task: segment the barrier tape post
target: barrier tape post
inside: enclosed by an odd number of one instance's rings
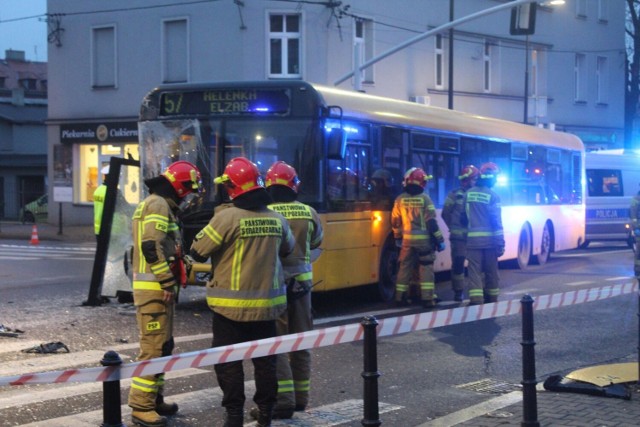
[[[522,317],[522,342],[521,342],[523,354],[523,379],[522,383],[523,387],[523,420],[520,426],[531,426],[538,427],[540,426],[537,415],[536,377],[535,360],[535,348],[533,314],[533,298],[527,294],[521,299]]]
[[[112,381],[103,381],[103,422],[100,427],[127,427],[122,422],[121,409],[120,386],[120,381],[119,379]],[[111,350],[106,352],[103,358],[100,362],[102,366],[109,367],[119,366],[123,363],[117,352]]]
[[[374,316],[365,316],[361,322],[361,324],[364,329],[364,343],[363,347],[364,357],[364,369],[362,375],[364,382],[364,417],[360,423],[364,426],[380,426],[381,422],[379,418],[378,385],[377,380],[380,375],[377,366],[377,342],[376,329],[378,322]]]

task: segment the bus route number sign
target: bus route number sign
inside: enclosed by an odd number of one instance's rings
[[[282,89],[272,90],[246,89],[210,89],[210,90],[179,92],[175,91],[162,93],[160,97],[160,116],[194,115],[229,115],[252,114],[282,115],[289,113],[290,98],[286,90]]]

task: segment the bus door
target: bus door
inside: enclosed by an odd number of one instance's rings
[[[372,204],[370,200],[371,166],[372,147],[369,138],[369,130],[366,126],[345,123],[343,127],[346,131],[347,139],[343,159],[328,159],[327,195],[328,201],[328,211],[325,215],[323,253],[314,269],[314,280],[323,280],[318,286],[323,290],[329,290],[377,282],[377,252],[372,241]]]

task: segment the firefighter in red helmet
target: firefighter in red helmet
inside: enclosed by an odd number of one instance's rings
[[[296,170],[284,161],[277,161],[268,170],[266,176],[266,187],[274,202],[269,208],[282,214],[288,221],[296,243],[293,252],[282,261],[287,287],[287,310],[276,322],[278,335],[285,335],[313,330],[313,323],[311,305],[311,289],[313,285],[311,258],[311,251],[319,247],[323,238],[323,228],[319,217],[315,209],[296,200],[300,183]],[[311,366],[311,354],[309,350],[300,350],[286,354],[279,354],[277,359],[278,399],[274,412],[274,418],[287,419],[292,417],[294,411],[303,411],[308,404],[309,397]]]
[[[230,160],[222,175],[214,179],[214,183],[224,185],[233,205],[217,212],[205,227],[197,234],[191,247],[190,254],[197,261],[203,262],[211,257],[212,270],[215,274],[207,285],[207,302],[213,313],[213,347],[217,347],[268,338],[276,336],[276,320],[287,310],[286,287],[279,257],[286,257],[294,248],[295,242],[287,221],[283,216],[267,207],[271,200],[265,188],[258,167],[247,158],[239,157]],[[243,425],[245,398],[243,360],[214,365],[218,381],[223,393],[222,404],[226,411],[224,427],[239,427]],[[271,425],[272,413],[277,399],[276,354],[253,359],[256,390],[253,399],[258,408],[257,425],[263,427]]]
[[[451,191],[447,196],[442,211],[442,217],[449,229],[449,239],[451,246],[452,269],[451,273],[452,279],[452,285],[454,293],[454,300],[459,302],[463,301],[464,277],[464,265],[466,257],[466,244],[467,230],[466,226],[462,224],[462,214],[464,210],[464,196],[467,190],[475,185],[477,179],[480,174],[479,169],[472,165],[468,165],[463,167],[458,178],[460,182],[460,187]]]
[[[499,289],[498,258],[504,254],[505,244],[501,215],[501,204],[499,196],[492,189],[501,170],[493,161],[481,165],[479,178],[476,185],[466,192],[464,201],[465,213],[463,219],[467,224],[467,254],[469,279],[469,297],[471,305],[494,302],[498,302]],[[484,290],[483,287],[483,275],[484,277]]]
[[[138,360],[146,360],[171,355],[174,346],[173,333],[173,320],[175,299],[182,277],[178,272],[182,264],[180,242],[180,232],[177,217],[180,205],[188,195],[200,193],[201,187],[201,174],[197,167],[186,161],[173,162],[161,175],[144,181],[151,194],[136,206],[132,219],[133,240],[134,244],[132,264],[133,272],[133,296],[136,309],[136,318],[140,335],[140,347]],[[177,404],[164,402],[163,392],[164,382],[164,373],[132,378],[128,402],[132,410],[132,423],[148,427],[165,426],[167,422],[166,416],[175,414],[178,410]]]
[[[410,282],[417,265],[419,273],[420,292],[423,306],[427,308],[435,307],[435,283],[433,265],[436,256],[435,251],[443,251],[445,247],[443,236],[437,224],[435,207],[431,199],[424,191],[427,182],[430,178],[422,168],[415,168],[408,169],[404,176],[404,192],[395,199],[391,217],[393,233],[396,240],[396,245],[400,247],[399,264],[396,286],[396,304],[403,305],[407,303]]]

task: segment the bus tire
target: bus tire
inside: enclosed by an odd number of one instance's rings
[[[549,259],[552,250],[553,244],[553,236],[551,230],[550,222],[546,222],[543,230],[541,240],[540,253],[536,256],[534,260],[538,265],[542,265],[546,264]]]
[[[386,239],[381,252],[379,273],[378,290],[378,294],[380,299],[385,302],[392,301],[395,294],[395,285],[398,269],[398,264],[399,250],[395,245],[394,238],[390,237]]]
[[[531,259],[532,247],[532,242],[531,231],[528,224],[524,224],[521,230],[519,239],[518,244],[517,257],[516,259],[519,269],[523,270],[527,269]]]

